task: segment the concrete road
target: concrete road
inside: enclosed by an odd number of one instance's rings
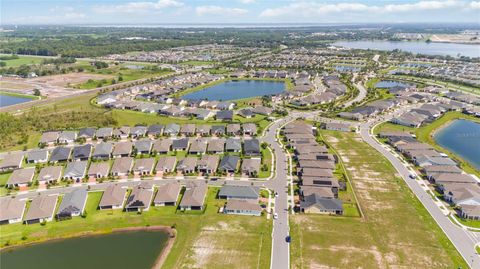
[[[357,74],[355,74],[352,79],[352,82],[357,89],[359,90],[359,94],[353,99],[349,101],[344,104],[344,107],[348,107],[352,105],[356,102],[359,103],[366,97],[367,93],[367,89],[363,86],[362,82],[354,83],[354,82],[355,78],[356,80]]]
[[[430,195],[424,191],[417,180],[411,179],[409,178],[410,172],[408,168],[397,158],[381,144],[370,135],[370,130],[374,124],[372,121],[361,125],[360,129],[360,133],[364,141],[381,153],[389,160],[412,191],[422,203],[427,210],[447,236],[470,266],[472,268],[480,268],[480,258],[475,249],[475,245],[480,242],[478,233],[468,231],[452,223],[448,217],[442,213],[442,211],[434,201]]]

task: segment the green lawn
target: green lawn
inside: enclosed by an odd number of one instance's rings
[[[261,178],[268,178],[271,174],[272,170],[271,172],[272,164],[271,166],[272,160],[272,155],[271,151],[267,148],[263,149],[264,148],[261,148],[262,160],[261,164],[263,167],[264,163],[269,168],[265,171],[259,171],[258,177]]]
[[[290,218],[292,239],[291,252],[292,268],[459,268],[469,268],[465,262],[423,206],[415,197],[403,181],[396,176],[396,172],[392,165],[380,154],[361,140],[356,133],[337,133],[325,135],[325,139],[334,147],[342,158],[349,174],[352,179],[352,183],[365,216],[361,218],[296,214]]]
[[[174,207],[151,207],[149,211],[139,214],[135,212],[123,212],[119,210],[108,210],[100,211],[96,209],[102,194],[98,192],[94,193],[89,193],[86,207],[87,213],[86,218],[76,217],[70,220],[49,222],[44,227],[39,224],[29,225],[15,224],[2,226],[0,240],[2,247],[8,241],[11,245],[76,235],[90,232],[107,233],[116,228],[162,225],[167,226],[176,226],[177,234],[174,245],[164,264],[163,268],[223,268],[231,267],[236,268],[270,268],[271,240],[271,222],[262,217],[234,216],[229,216],[217,213],[218,207],[223,205],[224,201],[214,199],[219,188],[210,188],[207,199],[207,208],[203,214],[189,214],[177,213]],[[232,236],[236,239],[231,240]]]
[[[6,67],[17,67],[22,65],[26,65],[39,64],[46,58],[30,56],[23,56],[19,55],[18,57],[20,57],[18,59],[6,60],[0,60],[1,61],[6,63]],[[9,55],[1,54],[3,56],[7,56]]]
[[[189,65],[194,66],[209,65],[213,65],[217,63],[218,62],[210,61],[194,61],[193,60],[189,61],[181,62],[180,65]]]

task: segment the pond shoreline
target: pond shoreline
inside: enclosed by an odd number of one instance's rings
[[[168,238],[162,251],[158,254],[156,259],[151,269],[160,269],[168,256],[174,244],[176,237],[176,229],[166,226],[149,226],[147,227],[130,227],[113,229],[110,231],[102,231],[96,232],[90,231],[86,232],[82,232],[67,236],[61,237],[53,238],[20,244],[8,246],[4,246],[0,248],[0,253],[3,252],[22,248],[40,244],[50,242],[56,242],[70,239],[88,237],[106,235],[111,234],[128,232],[145,231],[154,231],[163,232],[167,234]]]

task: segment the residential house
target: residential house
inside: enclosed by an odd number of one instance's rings
[[[179,206],[180,210],[204,210],[204,204],[208,188],[206,184],[201,182],[188,182],[182,199]]]
[[[100,210],[109,209],[118,209],[123,208],[123,205],[126,197],[127,189],[120,186],[120,185],[116,184],[114,185],[109,185],[103,193],[102,197],[99,204],[99,208]]]
[[[29,209],[24,219],[24,223],[29,224],[51,221],[53,217],[57,202],[57,195],[38,195],[33,198],[30,204]]]
[[[177,136],[179,134],[180,130],[180,125],[172,123],[173,124],[167,124],[164,130],[163,134],[167,136]]]
[[[90,144],[86,144],[84,145],[75,146],[73,149],[72,158],[73,161],[84,161],[89,159],[92,151],[93,146]]]
[[[41,144],[51,146],[58,142],[59,132],[55,131],[51,131],[47,132],[44,132],[41,137],[40,140],[39,144]]]
[[[232,136],[241,135],[241,128],[240,124],[228,124],[226,128],[226,134]]]
[[[87,166],[88,162],[86,161],[78,161],[76,162],[72,162],[67,164],[63,177],[63,178],[68,179],[75,180],[76,182],[80,182],[86,175]]]
[[[112,135],[113,137],[118,139],[125,140],[129,137],[131,132],[131,128],[128,126],[123,126],[119,128],[114,129]]]
[[[147,131],[147,127],[145,126],[136,126],[132,128],[130,134],[132,138],[136,138],[137,139],[146,135]]]
[[[248,200],[230,199],[232,200],[228,200],[224,208],[223,212],[226,214],[242,215],[255,216],[261,216],[261,214],[263,210],[257,201],[252,200]]]
[[[127,200],[125,208],[126,211],[147,211],[149,210],[153,194],[153,188],[151,184],[144,182],[143,182],[138,185],[134,187],[130,195]]]
[[[177,139],[173,140],[172,145],[172,150],[175,151],[187,151],[187,150],[189,146],[189,139],[187,138],[179,138],[181,139]]]
[[[63,144],[65,144],[74,143],[74,142],[77,138],[77,132],[75,131],[62,131],[59,135],[58,139],[58,143]]]
[[[13,172],[6,183],[6,186],[10,188],[17,187],[25,187],[32,182],[35,172],[35,167],[28,167],[30,168],[25,168],[14,170]]]
[[[37,179],[38,179],[39,183],[44,184],[50,184],[58,182],[61,179],[62,175],[63,166],[48,166],[41,169]]]
[[[80,129],[78,134],[78,138],[85,139],[86,141],[90,141],[95,137],[96,129],[97,128],[86,127],[88,128],[84,128]]]
[[[150,175],[152,174],[155,163],[155,159],[153,158],[145,158],[143,159],[137,159],[133,168],[133,170],[134,174],[139,175]]]
[[[198,125],[196,129],[196,134],[202,136],[209,136],[211,133],[211,126],[209,125]]]
[[[323,198],[316,194],[312,194],[308,196],[305,196],[303,201],[300,202],[300,208],[301,212],[307,213],[326,214],[335,215],[339,215],[343,214],[343,202],[337,199]]]
[[[177,160],[175,156],[168,156],[164,157],[161,157],[159,158],[156,166],[155,169],[156,172],[171,173],[175,170],[175,165],[176,167]]]
[[[326,123],[323,125],[326,130],[341,131],[345,132],[349,132],[351,129],[349,124],[342,123],[338,123],[330,122],[328,123]]]
[[[153,144],[153,148],[152,151],[157,154],[166,154],[171,150],[172,142],[174,142],[170,139],[158,139],[160,140],[155,140]]]
[[[49,151],[45,149],[40,149],[36,150],[32,150],[28,152],[27,153],[26,163],[46,163],[48,160],[49,155]]]
[[[220,110],[222,111],[218,111],[215,116],[216,120],[227,121],[232,121],[233,119],[233,115],[234,115],[232,110]]]
[[[72,148],[62,147],[57,147],[53,149],[49,162],[54,163],[68,161],[70,157],[71,149]]]
[[[241,140],[238,138],[227,138],[227,139],[225,143],[225,148],[226,152],[241,152],[242,150]]]
[[[219,156],[217,155],[203,155],[197,162],[197,169],[200,173],[211,174],[215,173],[217,169],[219,161]]]
[[[226,155],[221,159],[219,167],[219,170],[228,173],[233,173],[237,171],[239,165],[240,159],[238,156],[228,155]]]
[[[189,149],[189,153],[191,154],[195,154],[199,155],[201,154],[205,154],[207,149],[207,140],[203,139],[196,139],[192,141]]]
[[[111,174],[114,176],[127,176],[130,172],[132,170],[133,164],[133,158],[131,157],[122,157],[115,159],[115,160],[111,169]]]
[[[97,160],[107,160],[111,158],[113,149],[113,144],[110,142],[99,142],[95,147],[94,151],[92,155],[92,159]]]
[[[22,163],[24,159],[24,154],[23,152],[20,152],[16,153],[9,153],[5,154],[3,159],[0,163],[0,171],[6,171],[10,170],[19,169],[22,165]]]
[[[176,169],[184,174],[184,175],[189,174],[195,173],[196,166],[197,162],[197,158],[193,157],[187,157],[179,161]]]
[[[257,134],[257,128],[255,124],[253,123],[247,123],[243,124],[243,133],[244,135],[248,135],[253,136]]]
[[[114,151],[113,149],[112,155],[114,158],[127,157],[131,155],[132,151],[133,143],[129,141],[123,141],[115,144]]]
[[[260,191],[259,187],[248,185],[244,186],[238,185],[225,185],[223,186],[222,186],[219,192],[218,197],[221,199],[229,199],[258,200],[259,195]]]
[[[160,124],[153,124],[155,125],[150,125],[147,130],[147,135],[152,138],[160,136],[163,134],[163,129],[164,131],[165,126]]]
[[[256,156],[260,155],[260,147],[259,140],[254,138],[250,139],[248,139],[244,140],[244,154],[247,156]]]
[[[225,126],[221,125],[213,125],[211,129],[211,134],[215,136],[221,136],[225,135]]]
[[[102,127],[104,128],[99,128],[96,133],[97,140],[98,139],[110,139],[112,137],[113,133],[113,128],[109,127]]]
[[[195,124],[183,124],[180,130],[180,134],[186,136],[193,136],[195,133],[196,128]]]
[[[9,224],[21,222],[25,211],[26,205],[26,200],[12,197],[6,197],[0,200],[0,225],[5,224]]]
[[[177,205],[177,201],[182,187],[179,183],[166,183],[168,184],[160,185],[158,189],[157,193],[154,199],[154,205],[157,206],[175,206]]]
[[[253,158],[249,159],[243,159],[241,170],[242,174],[246,175],[250,177],[254,177],[258,176],[259,172],[260,172],[261,160],[260,158]]]
[[[91,178],[95,178],[97,179],[104,178],[108,177],[110,170],[110,163],[108,162],[92,162],[90,165],[88,172],[88,177]]]
[[[87,199],[87,190],[83,189],[76,189],[64,195],[62,200],[59,206],[58,211],[56,215],[58,219],[64,219],[82,215],[84,212]]]
[[[225,139],[221,138],[217,138],[219,139],[211,139],[208,143],[207,153],[212,154],[221,154],[224,152],[225,144]]]
[[[150,154],[152,149],[153,143],[150,139],[147,138],[145,139],[138,140],[134,142],[134,146],[136,150],[137,155],[140,154]]]

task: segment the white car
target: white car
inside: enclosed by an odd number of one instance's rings
[[[274,213],[273,217],[274,219],[278,219],[278,213]]]

